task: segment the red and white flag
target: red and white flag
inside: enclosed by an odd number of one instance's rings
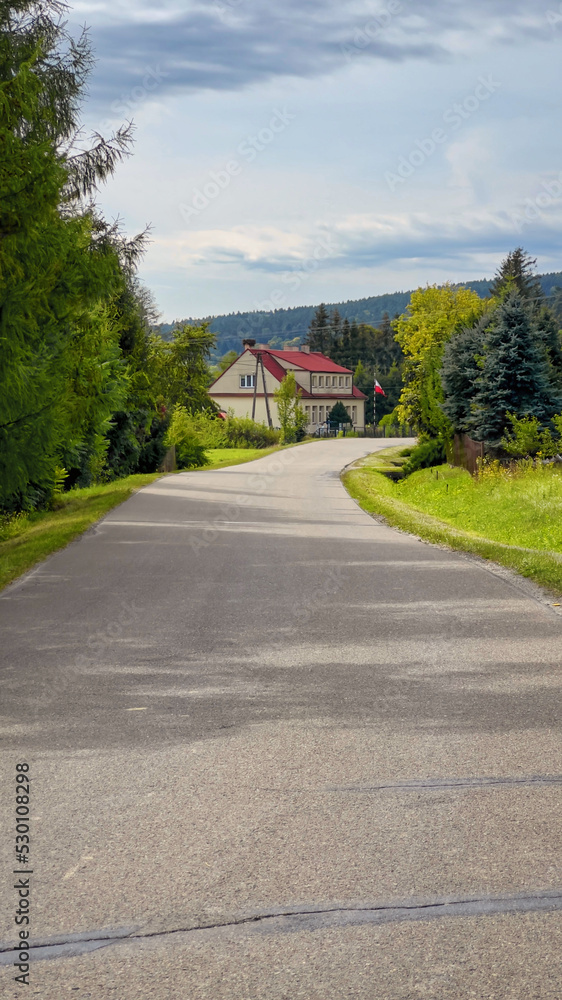
[[[380,394],[381,395],[386,396],[386,394],[379,383],[375,377],[374,382],[374,390],[376,394]]]

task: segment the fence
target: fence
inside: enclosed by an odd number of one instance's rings
[[[478,466],[478,461],[484,458],[484,443],[475,441],[465,434],[462,435],[455,435],[453,440],[447,449],[447,459],[449,463],[454,466],[464,468],[473,475],[477,472]]]
[[[417,436],[413,428],[406,424],[399,425],[377,426],[373,427],[371,426],[365,428],[365,437],[384,438],[408,438]]]

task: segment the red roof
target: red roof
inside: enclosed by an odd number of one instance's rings
[[[274,350],[269,348],[260,352],[264,355],[269,354],[276,358],[280,358],[292,367],[301,368],[313,372],[325,372],[347,374],[353,374],[351,370],[336,364],[327,357],[319,352],[285,351]],[[255,354],[255,349],[251,352]]]
[[[284,351],[269,349],[246,348],[246,351],[254,356],[259,353],[263,360],[264,368],[280,382],[286,377],[287,371],[276,358],[281,358],[292,368],[310,371],[316,373],[327,373],[353,375],[352,371],[336,364],[320,352]],[[325,397],[341,398],[341,394],[327,387],[325,393],[313,393],[299,386],[302,398],[309,398],[314,399],[321,395]],[[357,387],[353,385],[351,395],[356,398],[366,399],[367,398]],[[211,390],[216,383],[239,359],[237,358],[215,380],[209,388]],[[215,395],[225,395],[220,392]]]

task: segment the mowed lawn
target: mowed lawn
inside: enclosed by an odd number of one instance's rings
[[[466,471],[447,466],[419,471],[396,483],[380,473],[382,468],[388,470],[401,462],[398,448],[371,456],[344,475],[344,482],[350,492],[365,510],[383,515],[390,524],[418,535],[426,540],[476,554],[514,569],[557,594],[562,594],[562,466],[555,465],[520,468],[514,473],[492,470],[475,479]]]
[[[0,524],[0,589],[24,573],[52,553],[63,547],[108,513],[111,509],[128,499],[133,492],[162,477],[161,473],[141,475],[134,475],[105,484],[70,491],[62,495],[54,510],[24,514]],[[279,449],[275,447],[268,449],[208,449],[207,453],[210,463],[205,469],[221,468],[246,462],[269,455]]]
[[[397,485],[396,491],[400,499],[455,526],[507,544],[558,552],[562,552],[562,468],[558,466],[539,467],[516,475],[488,475],[475,480],[467,471],[444,466],[437,469],[423,470],[409,477]]]

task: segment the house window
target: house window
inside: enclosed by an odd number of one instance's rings
[[[310,423],[310,406],[305,406],[305,413],[307,418],[307,422]]]
[[[313,388],[316,388],[317,386],[317,377],[316,375],[312,375],[311,380],[311,384]]]
[[[346,388],[349,388],[350,386],[351,377],[350,376],[346,376],[345,380],[345,384]]]
[[[343,387],[344,383],[344,381],[343,376],[339,376],[339,387]]]
[[[318,383],[319,387],[323,387],[324,385],[324,378],[323,376],[319,376],[318,379]]]
[[[352,406],[352,422],[355,424],[357,421],[357,408],[356,406]]]
[[[318,411],[318,419],[319,423],[322,423],[324,419],[324,408],[323,406],[319,406]]]
[[[253,388],[255,385],[255,374],[249,375],[240,375],[240,388]]]
[[[350,415],[350,407],[348,406],[345,407],[346,410],[348,415]]]
[[[312,406],[312,423],[316,425],[317,420],[316,416],[317,412],[317,408],[316,406]]]
[[[332,379],[332,386],[335,387],[337,386],[337,376],[333,376]]]

